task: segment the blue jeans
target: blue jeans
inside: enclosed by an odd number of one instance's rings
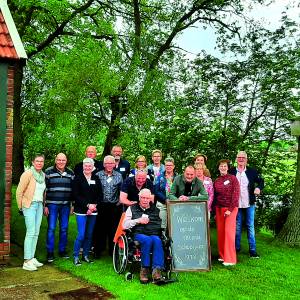
[[[78,232],[74,245],[74,249],[73,256],[75,257],[79,257],[80,248],[82,247],[83,249],[83,256],[88,256],[90,248],[91,248],[93,233],[94,228],[96,220],[96,215],[76,215],[77,228]]]
[[[255,205],[250,205],[250,207],[246,208],[239,208],[236,221],[236,242],[235,240],[236,249],[238,252],[241,248],[241,242],[243,214],[245,214],[246,219],[247,237],[248,237],[249,251],[251,253],[255,253],[256,251],[255,229],[254,225],[255,213]]]
[[[142,234],[136,234],[134,238],[134,239],[140,243],[141,251],[141,261],[142,267],[150,267],[151,265],[151,261],[150,254],[152,251],[152,268],[158,268],[163,269],[164,267],[164,253],[163,249],[162,242],[159,236],[153,235],[149,236]]]
[[[69,219],[70,211],[70,206],[69,204],[65,205],[55,204],[48,204],[47,206],[49,211],[48,220],[47,240],[46,245],[48,254],[49,253],[53,253],[54,251],[55,239],[55,232],[57,220],[59,217],[59,252],[65,252],[67,244],[68,230]]]
[[[27,260],[31,259],[36,256],[35,255],[36,247],[38,239],[43,213],[43,204],[44,203],[40,202],[33,201],[29,208],[22,207],[26,228],[26,234],[24,242],[24,259]]]

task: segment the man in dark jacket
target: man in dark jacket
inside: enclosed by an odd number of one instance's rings
[[[96,160],[97,155],[97,151],[95,146],[88,146],[85,152],[86,158],[90,158],[94,160],[94,168],[92,173],[95,174],[101,170],[103,170],[103,165],[101,161]],[[83,173],[83,164],[84,163],[80,162],[79,163],[75,165],[74,172],[75,175],[78,175]]]
[[[245,215],[246,221],[247,233],[249,248],[249,253],[251,258],[259,258],[256,248],[255,231],[254,223],[255,213],[255,208],[256,196],[259,196],[261,192],[264,187],[264,182],[260,175],[256,169],[247,167],[247,153],[244,151],[239,151],[236,158],[237,166],[236,168],[231,169],[229,173],[236,176],[240,184],[239,210],[238,211],[236,229],[236,251],[239,252],[241,248],[241,241],[242,227],[243,215]]]
[[[127,229],[131,228],[134,235],[134,239],[140,243],[141,249],[141,262],[140,283],[148,283],[149,281],[148,274],[149,276],[149,270],[151,266],[151,262],[150,253],[152,253],[152,278],[154,282],[162,280],[161,271],[164,267],[164,254],[162,242],[160,238],[161,230],[161,220],[159,216],[159,210],[152,201],[153,197],[150,190],[145,188],[140,191],[139,196],[139,202],[132,206],[128,207],[123,224],[123,228]]]
[[[121,146],[119,145],[114,145],[111,151],[111,155],[114,156],[115,160],[115,170],[120,173],[122,174],[123,180],[125,180],[128,176],[130,172],[130,163],[126,160],[121,158],[123,153],[123,150]]]
[[[120,198],[120,203],[129,206],[136,204],[139,200],[139,193],[142,189],[146,188],[153,192],[154,189],[153,184],[151,180],[147,178],[147,170],[145,169],[140,169],[142,170],[137,170],[135,176],[126,178],[121,187]],[[153,200],[154,202],[154,197],[152,194]]]

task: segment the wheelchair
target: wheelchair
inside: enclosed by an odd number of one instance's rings
[[[115,273],[121,274],[125,273],[125,281],[133,280],[135,267],[140,264],[141,260],[141,253],[138,242],[134,241],[133,234],[130,230],[124,230],[122,234],[115,240],[113,254],[113,265]],[[165,266],[163,272],[162,272],[165,283],[173,282],[177,281],[177,273],[173,274],[176,274],[176,278],[171,278],[172,276],[173,262],[171,248],[171,240],[162,232],[161,238],[164,250],[164,256]],[[126,273],[125,272],[128,269]]]

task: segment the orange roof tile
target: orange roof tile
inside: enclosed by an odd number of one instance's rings
[[[0,58],[6,58],[15,59],[19,59],[16,50],[14,46],[10,35],[3,16],[1,10],[0,12]]]

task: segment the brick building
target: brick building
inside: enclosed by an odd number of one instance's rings
[[[10,248],[10,221],[11,199],[12,167],[13,132],[13,106],[14,84],[15,71],[18,64],[25,64],[27,57],[7,4],[5,0],[1,0],[0,3],[0,261],[6,260],[9,258]]]

